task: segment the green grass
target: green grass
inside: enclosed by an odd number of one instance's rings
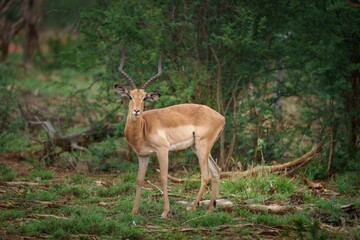
[[[4,141],[4,145],[1,150],[4,152],[22,152],[26,150],[27,149],[32,149],[33,145],[31,141],[27,136],[20,132],[18,132],[14,130],[14,132],[10,133],[9,134],[6,138],[7,139],[5,143]],[[20,127],[21,125],[17,126]]]
[[[3,181],[10,181],[14,180],[17,174],[17,173],[6,165],[4,164],[0,164],[0,179]]]
[[[30,175],[32,179],[41,180],[49,180],[53,178],[54,176],[54,172],[50,170],[42,169],[38,169],[40,170],[35,170],[35,171],[30,174],[32,175]]]
[[[233,211],[227,212],[218,209],[213,213],[208,212],[206,206],[194,211],[187,211],[185,206],[177,202],[177,197],[170,197],[170,204],[171,210],[169,219],[160,218],[163,206],[163,198],[154,185],[161,186],[157,172],[149,170],[146,178],[151,180],[152,184],[146,184],[142,194],[139,215],[131,215],[136,187],[137,164],[126,163],[128,171],[123,171],[116,176],[104,174],[100,177],[77,174],[54,181],[48,181],[54,178],[54,171],[45,169],[36,170],[28,175],[24,181],[32,181],[39,178],[47,182],[43,185],[33,187],[29,186],[20,190],[6,189],[5,197],[0,199],[6,203],[15,204],[13,209],[9,209],[0,212],[0,227],[4,228],[8,234],[15,234],[28,237],[45,237],[51,239],[87,239],[95,236],[102,239],[164,239],[213,238],[217,239],[229,237],[228,233],[245,238],[254,238],[264,227],[276,229],[279,238],[312,239],[339,239],[351,236],[338,232],[331,232],[321,227],[320,222],[336,227],[340,225],[343,218],[349,226],[354,226],[359,223],[348,214],[341,210],[340,206],[351,203],[360,208],[360,200],[344,197],[324,198],[317,196],[310,191],[302,191],[302,201],[300,205],[290,203],[291,196],[298,194],[297,190],[305,187],[301,182],[281,176],[270,174],[230,180],[221,180],[220,189],[220,197],[228,199],[234,203]],[[255,213],[247,209],[245,205],[253,203],[264,204],[269,200],[287,206],[295,206],[304,208],[301,212],[278,215],[267,212]],[[197,193],[199,181],[189,181],[183,184],[177,184],[169,183],[169,193],[180,196],[182,200],[193,201]],[[39,201],[54,202],[61,205],[57,207],[45,206]],[[198,177],[198,172],[190,173],[186,176],[193,179]],[[204,194],[204,199],[210,198],[210,189]],[[239,227],[238,224],[243,224],[247,227]],[[100,180],[105,185],[98,185]],[[353,232],[354,237],[359,233]]]
[[[23,211],[15,209],[4,209],[0,211],[0,220],[1,222],[9,220],[14,220],[19,218],[24,217],[25,213]]]
[[[346,194],[355,194],[359,191],[360,181],[360,174],[357,172],[348,172],[345,174],[340,174],[336,175],[336,178],[333,184],[336,185],[336,189],[341,193]],[[354,189],[354,186],[358,186],[357,189]]]
[[[242,178],[243,177],[233,180],[225,180],[221,182],[221,187],[223,190],[223,195],[229,197],[234,197],[238,200],[251,199],[255,202],[261,202],[271,197],[275,199],[285,199],[294,194],[297,189],[299,189],[300,183],[292,179],[270,174],[264,176],[258,176]]]

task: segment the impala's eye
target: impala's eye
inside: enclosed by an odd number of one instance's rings
[[[133,96],[128,95],[130,96],[128,96],[130,100],[134,99],[131,97]]]

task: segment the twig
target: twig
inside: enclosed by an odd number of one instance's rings
[[[152,183],[150,182],[152,181],[148,180],[146,181],[152,186],[159,190],[161,193],[162,195],[163,193],[163,192],[159,187]]]
[[[171,231],[190,232],[198,232],[200,231],[204,232],[221,231],[232,228],[233,229],[237,230],[238,229],[243,229],[249,227],[254,227],[254,224],[250,223],[245,223],[247,224],[224,225],[220,225],[216,227],[212,227],[206,228],[208,227],[193,228],[189,227],[183,228],[185,227],[177,228],[179,227],[162,228],[159,226],[150,225],[140,226],[139,227],[145,228],[147,231],[152,232],[167,232]],[[201,217],[205,217],[207,215],[204,215],[199,217],[188,220],[189,221],[194,220]],[[228,233],[232,235],[232,234],[228,232],[225,233]]]
[[[185,199],[186,197],[180,195],[172,194],[168,194],[169,198],[170,197],[181,199]],[[155,194],[150,197],[154,198],[159,197],[163,197],[163,194]]]
[[[181,225],[183,225],[194,220],[196,220],[204,217],[208,215],[206,214],[207,215],[202,215],[188,220],[182,223]]]
[[[52,218],[66,220],[70,219],[66,217],[56,216],[57,215],[42,214],[32,214],[28,216],[31,216],[29,217],[40,218],[46,218],[44,219]]]
[[[6,185],[11,186],[39,186],[39,183],[31,182],[24,182],[21,181],[17,182],[5,182]]]

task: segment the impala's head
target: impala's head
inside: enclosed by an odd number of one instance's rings
[[[118,84],[115,84],[115,88],[117,93],[124,97],[126,97],[130,100],[129,105],[129,114],[131,114],[131,118],[135,120],[136,119],[140,117],[143,111],[144,107],[144,102],[147,101],[153,102],[157,100],[158,100],[161,95],[159,92],[154,92],[146,93],[144,89],[137,89],[128,90],[122,86]]]
[[[149,101],[153,102],[158,100],[161,95],[159,92],[154,92],[146,93],[145,90],[148,85],[153,81],[161,76],[162,70],[161,58],[160,56],[158,67],[158,73],[149,79],[141,88],[137,88],[133,80],[123,71],[123,67],[125,59],[124,55],[124,51],[122,51],[122,56],[120,65],[118,69],[119,73],[125,78],[130,85],[132,89],[129,90],[119,84],[115,84],[114,87],[117,93],[122,97],[126,97],[130,100],[129,105],[129,116],[134,120],[138,119],[141,115],[144,109],[144,102]]]

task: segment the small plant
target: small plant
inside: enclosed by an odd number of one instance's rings
[[[7,220],[13,220],[24,216],[24,212],[19,210],[14,209],[10,209],[6,210],[7,209],[0,211],[0,222],[3,222]]]
[[[39,191],[35,192],[29,193],[26,195],[26,199],[32,201],[32,200],[47,201],[57,201],[58,199],[58,194],[54,192],[48,191]]]
[[[16,175],[17,175],[15,171],[14,171],[6,165],[4,164],[0,164],[0,176],[2,181],[11,181],[15,179]]]
[[[257,146],[256,151],[259,151],[261,154],[261,160],[262,164],[265,164],[265,160],[263,151],[266,149],[266,145],[264,140],[260,138],[258,138],[257,142]]]
[[[349,194],[353,192],[353,191],[357,191],[354,188],[354,186],[358,186],[360,182],[360,179],[359,172],[348,172],[345,174],[337,174],[336,177],[336,188],[340,193],[344,193]]]
[[[46,169],[42,170],[34,170],[36,171],[32,172],[31,177],[33,179],[35,179],[39,181],[42,180],[49,180],[53,178],[54,172],[50,170],[45,170]]]

